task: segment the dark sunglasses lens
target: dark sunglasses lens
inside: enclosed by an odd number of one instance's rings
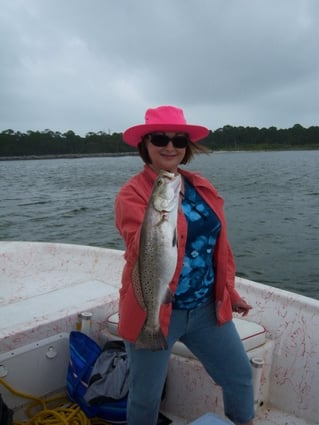
[[[155,134],[150,134],[150,140],[152,144],[158,147],[162,147],[166,146],[169,142],[171,140],[175,148],[184,148],[188,145],[189,139],[187,135],[174,136],[173,138],[169,138],[166,134],[154,133]]]
[[[167,145],[168,144],[170,139],[169,138],[167,135],[163,134],[151,134],[151,138],[150,140],[152,144],[159,147],[163,147]]]
[[[182,136],[176,136],[171,139],[173,144],[175,148],[186,148],[187,145],[189,140],[187,136]]]

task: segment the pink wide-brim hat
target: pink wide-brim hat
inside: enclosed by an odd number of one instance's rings
[[[188,134],[192,142],[196,142],[208,136],[209,130],[205,127],[197,125],[188,124],[185,119],[183,110],[174,106],[160,106],[160,107],[148,109],[145,114],[145,123],[128,128],[123,134],[123,140],[128,144],[135,147],[141,142],[142,137],[150,133],[159,131],[166,132],[184,132]]]

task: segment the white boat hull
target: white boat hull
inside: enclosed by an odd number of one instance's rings
[[[123,251],[72,245],[20,242],[0,242],[0,268],[2,272],[0,278],[0,364],[5,362],[4,358],[9,355],[11,363],[25,345],[29,347],[55,335],[66,335],[78,326],[78,314],[83,311],[93,312],[91,335],[101,345],[107,317],[117,311],[118,295],[123,259]],[[319,405],[318,401],[319,387],[319,340],[318,336],[319,320],[319,301],[237,277],[237,287],[240,293],[253,307],[248,319],[264,326],[267,330],[268,346],[261,349],[265,364],[262,373],[259,400],[263,406],[258,406],[256,424],[261,425],[290,425],[319,424]],[[222,415],[223,408],[220,390],[208,377],[196,360],[173,354],[170,362],[167,397],[163,404],[163,409],[172,415],[182,418],[173,423],[186,424],[207,412],[216,412]],[[48,387],[38,387],[41,394],[58,390],[59,383],[50,378]],[[66,368],[68,350],[60,338],[61,352],[60,359]],[[9,367],[13,371],[4,379],[17,379],[17,374],[23,377],[24,371]],[[31,366],[31,373],[41,381],[43,373]],[[28,356],[18,362],[26,368],[29,363]],[[41,348],[36,346],[37,354],[30,357],[41,357]],[[23,382],[15,381],[18,386],[24,386]],[[33,392],[36,388],[21,388]]]

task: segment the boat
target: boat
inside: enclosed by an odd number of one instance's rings
[[[66,385],[66,377],[69,361],[69,336],[72,331],[83,331],[101,347],[108,339],[116,338],[116,327],[120,278],[124,261],[123,251],[108,248],[54,243],[1,241],[0,249],[0,379],[21,392],[41,397],[60,392]],[[255,407],[256,411],[255,425],[319,425],[319,300],[310,298],[236,276],[237,290],[253,307],[248,317],[235,316],[235,320],[249,356],[254,374]],[[165,393],[161,406],[161,412],[172,421],[173,425],[229,423],[223,415],[223,406],[220,388],[210,379],[197,360],[181,343],[177,343],[170,360]],[[5,403],[19,417],[24,415],[24,407],[28,400],[14,394],[0,384],[0,392]],[[84,312],[89,312],[89,321],[83,320]]]

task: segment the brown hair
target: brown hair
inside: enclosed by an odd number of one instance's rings
[[[198,143],[189,142],[186,148],[185,154],[183,159],[180,164],[186,164],[190,163],[196,153],[208,153],[209,151],[206,147]],[[149,156],[145,140],[147,139],[148,135],[144,135],[146,136],[143,136],[141,141],[137,146],[139,154],[143,161],[147,164],[151,164],[151,160]]]

